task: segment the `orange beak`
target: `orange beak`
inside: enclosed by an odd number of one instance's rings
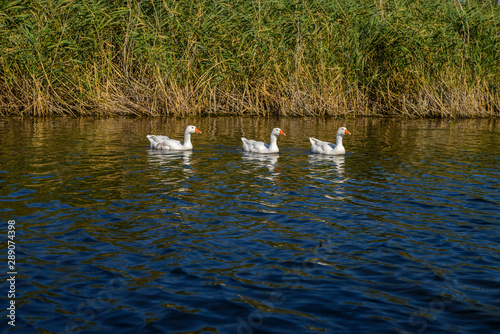
[[[281,135],[287,136],[286,135],[281,129],[279,133]]]
[[[203,133],[199,130],[197,129],[199,128],[195,128],[195,133],[201,133],[199,134]]]
[[[346,128],[345,133],[345,134],[349,134],[350,135],[351,134]]]

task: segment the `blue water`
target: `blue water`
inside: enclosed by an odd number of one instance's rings
[[[1,120],[0,210],[5,278],[9,278],[7,264],[8,220],[15,220],[15,298],[8,298],[9,284],[3,285],[1,329],[6,333],[443,333],[500,333],[500,120],[406,121],[391,119],[358,119],[350,120],[223,118],[176,119],[28,119],[6,118]],[[146,134],[166,134],[180,139],[186,125],[195,124],[204,134],[193,136],[194,150],[190,153],[160,153],[149,150]],[[353,135],[345,137],[346,157],[326,157],[310,154],[308,136],[331,141],[338,127],[345,125]],[[240,137],[268,141],[272,127],[281,127],[287,136],[278,138],[279,155],[253,155],[242,153]],[[10,326],[6,308],[15,300],[15,327]]]

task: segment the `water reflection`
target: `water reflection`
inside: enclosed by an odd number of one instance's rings
[[[345,156],[343,155],[335,155],[315,154],[310,154],[309,157],[308,155],[310,163],[329,162],[336,166],[336,167],[344,169],[343,168],[343,167],[345,163]]]
[[[18,303],[23,307],[15,329],[21,333],[42,332],[71,332],[123,332],[124,327],[136,332],[263,332],[321,332],[328,333],[375,332],[419,332],[440,333],[450,331],[492,333],[498,331],[500,259],[499,242],[500,218],[500,120],[406,121],[391,119],[302,119],[219,118],[207,117],[196,119],[10,119],[0,124],[2,134],[0,191],[0,220],[15,219],[21,260]],[[145,133],[181,133],[187,124],[198,124],[203,131],[193,152],[151,152]],[[345,143],[346,156],[310,155],[308,136],[325,138],[343,124],[354,132]],[[288,136],[280,139],[280,155],[240,154],[240,136],[267,138],[269,129],[280,126]]]
[[[248,161],[254,162],[254,164],[258,167],[267,167],[270,172],[274,172],[279,157],[279,153],[267,154],[254,153],[250,152],[246,152],[242,155],[242,159]]]
[[[342,183],[348,180],[348,178],[342,178],[345,170],[345,155],[332,155],[314,154],[310,154],[309,157],[309,167],[311,172],[315,175],[318,173],[324,174],[335,175],[341,178],[336,181]]]
[[[148,153],[148,157],[151,164],[152,163],[162,165],[169,165],[180,160],[185,167],[190,166],[192,163],[191,159],[192,155],[192,151],[165,152],[165,151],[149,149]]]
[[[148,149],[148,160],[151,168],[159,170],[159,173],[152,174],[152,178],[158,180],[163,186],[167,186],[163,193],[167,194],[172,191],[179,192],[191,192],[190,187],[187,186],[185,181],[194,176],[196,172],[195,166],[196,164],[196,160],[192,160],[192,151],[165,152],[158,150]],[[171,185],[175,185],[173,189]]]

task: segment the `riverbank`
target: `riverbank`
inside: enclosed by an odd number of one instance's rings
[[[70,1],[37,0],[33,1],[16,1],[3,5],[0,23],[0,115],[24,115],[41,116],[60,115],[93,116],[101,115],[178,116],[211,115],[350,116],[390,115],[417,118],[426,117],[465,118],[500,116],[500,10],[494,1],[447,1],[443,2],[369,1],[341,0],[334,2],[324,0],[287,2],[234,1],[226,3],[221,1],[106,1],[81,4]]]

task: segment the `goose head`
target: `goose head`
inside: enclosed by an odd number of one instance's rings
[[[342,137],[346,134],[351,134],[347,129],[346,127],[340,127],[337,132],[337,136],[341,136]]]
[[[274,128],[272,131],[272,136],[278,137],[276,136],[282,135],[286,136],[286,134],[279,128]]]
[[[189,125],[186,129],[186,131],[184,132],[191,134],[196,133],[200,133],[201,135],[201,131],[194,126],[193,125]]]

